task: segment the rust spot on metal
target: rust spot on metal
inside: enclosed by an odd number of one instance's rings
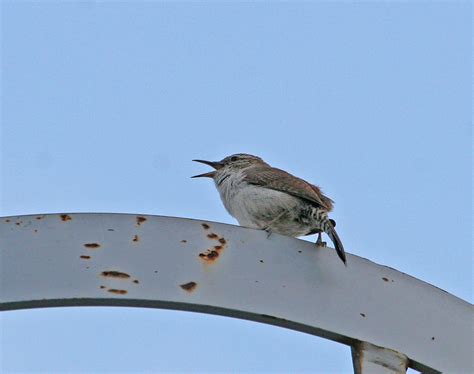
[[[206,236],[210,239],[217,239],[220,244],[221,245],[216,245],[212,248],[207,249],[206,251],[199,254],[200,258],[206,261],[214,261],[219,257],[220,253],[225,247],[226,241],[224,238],[220,238],[217,234],[213,233],[211,233]]]
[[[184,290],[188,292],[193,292],[197,286],[197,283],[193,281],[183,284],[181,284],[180,287]]]
[[[118,294],[122,295],[127,294],[128,291],[120,289],[109,289],[108,292],[116,294]]]
[[[67,214],[63,214],[61,215],[60,216],[62,221],[69,221],[73,219]]]
[[[207,251],[199,254],[199,258],[200,257],[204,260],[208,261],[212,261],[216,260],[219,255],[219,252],[215,250],[210,250],[208,249]]]
[[[187,240],[183,240],[185,239],[181,240],[181,243],[187,243]]]
[[[90,259],[91,257],[92,256],[85,255],[81,255],[80,258],[83,259]]]
[[[104,271],[100,274],[105,277],[110,277],[124,279],[130,278],[130,276],[129,274],[117,271]]]
[[[221,245],[217,245],[212,248],[208,249],[204,252],[200,253],[199,256],[200,258],[206,261],[214,261],[219,257],[220,253],[224,248],[225,247]]]
[[[138,235],[134,235],[133,239],[131,240],[134,242],[138,242],[140,239]]]
[[[390,281],[389,280],[388,278],[384,277],[381,278],[386,282]]]
[[[91,249],[95,249],[100,247],[100,244],[96,243],[88,243],[84,244],[84,247]]]
[[[145,222],[147,220],[146,218],[141,216],[137,216],[136,218],[136,222],[138,226],[142,224],[141,223]]]
[[[139,284],[139,282],[136,278],[134,281],[133,279],[133,283],[138,284]]]
[[[207,224],[207,223],[203,223],[201,224],[204,229],[206,230],[210,229],[210,225]]]
[[[363,313],[360,313],[361,316],[365,318],[367,316]]]

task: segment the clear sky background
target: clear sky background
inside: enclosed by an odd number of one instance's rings
[[[195,158],[215,160],[239,151],[259,155],[272,164],[319,185],[337,202],[333,216],[347,251],[405,272],[473,302],[471,190],[471,6],[469,1],[429,2],[89,2],[3,1],[1,9],[2,105],[1,130],[1,215],[61,212],[125,212],[186,217],[236,223],[224,209],[210,180],[193,180],[188,177],[208,169],[190,161]],[[1,367],[4,373],[19,371],[29,372],[238,371],[257,372],[294,371],[351,373],[350,348],[305,334],[246,321],[183,312],[118,308],[59,308],[2,313],[1,318]]]

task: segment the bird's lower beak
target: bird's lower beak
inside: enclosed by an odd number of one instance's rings
[[[221,162],[217,161],[196,160],[191,160],[193,161],[205,164],[210,166],[217,170],[223,167],[223,165]],[[211,171],[211,172],[201,174],[193,176],[190,178],[206,177],[213,178],[216,172],[215,171]]]
[[[201,174],[192,176],[191,178],[206,177],[213,178],[216,172],[215,171],[211,171],[211,172]]]

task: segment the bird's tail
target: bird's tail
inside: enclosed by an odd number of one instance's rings
[[[339,257],[343,262],[347,266],[346,261],[345,251],[342,243],[337,233],[331,220],[328,220],[326,225],[325,226],[325,232],[330,238],[334,245],[336,251]]]

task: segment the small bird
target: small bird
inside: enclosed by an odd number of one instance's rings
[[[320,188],[277,168],[272,167],[259,157],[248,154],[240,153],[226,157],[220,161],[192,160],[213,167],[214,171],[193,176],[192,178],[203,177],[208,177],[213,179],[225,207],[230,214],[237,219],[240,225],[245,227],[266,230],[269,236],[273,232],[287,236],[296,237],[318,233],[317,246],[325,246],[321,236],[322,231],[330,237],[341,260],[346,264],[346,258],[343,245],[335,230],[335,220],[329,219],[328,214],[333,208],[333,201],[322,193]]]

